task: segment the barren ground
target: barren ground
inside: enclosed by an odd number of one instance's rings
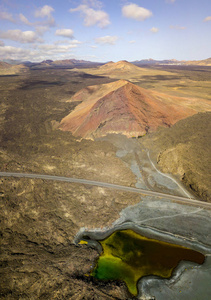
[[[109,226],[116,220],[123,209],[140,201],[140,197],[132,194],[95,187],[89,187],[82,185],[53,182],[39,180],[0,178],[0,202],[1,266],[0,299],[130,299],[124,283],[118,282],[103,283],[96,281],[85,275],[93,265],[98,255],[96,251],[85,246],[78,247],[73,244],[73,238],[82,226],[91,229]],[[18,76],[0,76],[0,89],[1,96],[0,109],[0,170],[6,171],[30,172],[83,178],[134,186],[136,182],[135,176],[123,161],[116,157],[116,147],[106,141],[100,141],[94,142],[86,140],[79,141],[68,132],[57,130],[58,122],[74,108],[78,103],[66,102],[74,93],[86,86],[110,82],[114,79],[65,70],[55,69],[30,71]],[[180,77],[189,78],[186,73],[180,74],[178,70],[178,79],[158,77],[143,78],[137,83],[146,87],[155,87],[161,83],[167,85],[177,85]],[[203,93],[207,93],[209,78],[205,78]],[[201,75],[195,85],[201,85]],[[181,93],[185,93],[186,86]]]

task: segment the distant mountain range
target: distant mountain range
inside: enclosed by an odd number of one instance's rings
[[[211,58],[207,58],[209,59],[201,60],[195,61],[197,60],[191,61],[186,61],[184,60],[180,61],[175,59],[167,60],[157,60],[151,59],[137,60],[132,62],[133,64],[138,65],[192,65],[207,66],[211,66]]]
[[[25,64],[30,67],[39,68],[77,68],[82,66],[83,67],[95,67],[103,64],[101,63],[93,62],[89,61],[72,59],[66,59],[64,60],[54,60],[56,61],[50,60],[45,60],[39,63],[35,63],[27,62]]]
[[[58,60],[53,61],[53,60],[48,59],[41,62],[20,61],[18,60],[4,60],[1,62],[5,62],[12,65],[24,64],[25,66],[32,67],[42,68],[43,67],[49,68],[54,67],[68,68],[69,67],[71,68],[83,66],[81,67],[93,67],[103,65],[107,65],[111,66],[113,64],[117,64],[113,62],[102,63],[83,60],[72,59]],[[165,60],[156,60],[149,58],[151,59],[145,59],[133,61],[131,63],[138,66],[145,65],[186,65],[207,66],[211,66],[211,58],[208,58],[204,60],[185,61],[185,60],[180,61],[175,59]],[[115,68],[119,66],[113,65],[115,66]],[[128,62],[126,61],[120,61],[123,62]]]

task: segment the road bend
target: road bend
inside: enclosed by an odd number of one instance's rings
[[[132,187],[125,186],[109,183],[103,182],[84,179],[75,178],[58,176],[28,173],[3,172],[0,172],[0,177],[10,177],[25,178],[36,179],[49,180],[58,181],[88,185],[97,186],[124,191],[129,192],[146,195],[152,196],[160,198],[165,198],[176,202],[190,205],[197,206],[202,208],[211,209],[211,203],[200,201],[193,199],[177,196],[172,195],[148,190]]]

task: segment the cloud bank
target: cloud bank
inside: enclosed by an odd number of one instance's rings
[[[0,38],[4,39],[8,39],[14,41],[22,43],[27,43],[42,42],[42,39],[39,38],[36,32],[32,31],[22,31],[18,29],[14,29],[16,30],[1,31],[0,29]]]
[[[8,13],[4,11],[1,11],[0,14],[0,19],[9,21],[15,23],[15,21],[12,15],[13,14]]]

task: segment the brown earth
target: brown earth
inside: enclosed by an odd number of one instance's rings
[[[120,282],[100,282],[86,275],[93,266],[99,254],[94,249],[88,249],[84,246],[77,247],[73,242],[73,238],[82,226],[90,229],[110,226],[119,217],[119,213],[126,207],[138,203],[141,198],[137,195],[103,188],[74,184],[41,180],[5,178],[0,178],[0,232],[1,242],[0,265],[1,269],[0,288],[0,299],[82,299],[131,299],[124,284]],[[68,132],[56,130],[60,121],[64,117],[80,103],[80,99],[69,102],[70,97],[82,89],[90,86],[110,83],[113,79],[77,72],[58,69],[42,70],[30,70],[17,76],[1,76],[0,87],[0,170],[5,171],[28,172],[84,178],[134,186],[136,178],[127,166],[115,156],[116,148],[105,141],[78,140]],[[198,131],[194,128],[187,130],[190,143],[192,134]],[[189,151],[191,160],[185,165],[196,162],[190,148]],[[165,133],[162,137],[166,145],[171,137]],[[197,176],[197,185],[204,181],[204,177]],[[196,141],[205,143],[206,139],[201,137]],[[208,158],[207,151],[201,155]],[[203,124],[204,135],[208,134]],[[150,78],[157,83],[158,78]],[[159,144],[154,144],[162,147],[162,140]],[[192,109],[193,102],[188,106]],[[196,155],[198,151],[203,151],[196,148]],[[186,135],[183,141],[184,146]]]
[[[180,121],[168,129],[163,128],[154,133],[147,136],[142,139],[143,144],[152,151],[158,164],[163,171],[167,173],[172,173],[178,176],[183,183],[202,200],[211,202],[211,189],[210,185],[211,179],[210,151],[211,147],[211,140],[210,136],[211,128],[211,112],[204,113],[199,113],[186,119]]]
[[[111,226],[112,222],[119,218],[119,213],[129,205],[134,205],[140,201],[140,196],[103,188],[41,180],[0,178],[0,229],[1,245],[0,264],[1,268],[0,291],[0,299],[111,299],[126,299],[130,297],[124,284],[120,282],[111,282],[103,283],[86,276],[94,264],[99,254],[94,249],[88,249],[84,246],[77,247],[73,242],[74,237],[81,227],[85,227],[89,229]],[[86,140],[78,141],[70,133],[56,130],[57,124],[66,114],[78,104],[66,102],[69,97],[82,88],[93,84],[110,82],[110,79],[69,72],[64,70],[33,70],[19,76],[2,76],[0,84],[1,97],[0,124],[0,171],[7,171],[39,173],[90,179],[114,183],[123,185],[134,186],[136,179],[128,167],[115,156],[116,148],[107,142],[94,142]]]
[[[206,66],[211,66],[211,58],[208,58],[208,59],[196,61],[197,60],[193,61],[187,61],[183,63],[187,65],[191,65]]]
[[[189,98],[198,102],[206,100],[211,100],[211,76],[210,67],[187,65],[178,66],[166,65],[152,65],[154,66],[147,65],[134,68],[133,64],[123,61],[117,63],[109,62],[104,71],[103,67],[107,65],[100,67],[87,66],[83,68],[68,70],[72,72],[84,72],[84,75],[90,76],[90,74],[101,77],[108,77],[114,79],[119,79],[128,80],[141,87],[172,96]],[[121,65],[119,69],[117,68],[118,64]],[[116,71],[114,67],[114,66],[116,66]]]
[[[83,71],[84,73],[101,76],[104,76],[115,79],[119,79],[130,80],[131,82],[135,82],[139,81],[141,77],[146,76],[155,76],[155,71],[148,68],[139,67],[135,65],[124,60],[114,63],[115,62],[110,62],[101,66],[94,67],[90,66],[89,68],[81,68],[80,71]],[[174,78],[174,74],[165,71],[159,70],[156,74],[159,73],[159,76],[170,76],[170,79]],[[69,71],[78,71],[80,70],[76,68],[73,69]]]
[[[28,68],[22,64],[17,65],[13,65],[0,61],[0,76],[3,75],[12,75],[19,74],[25,72],[29,71],[28,70]]]
[[[12,67],[11,65],[5,62],[1,61],[0,62],[0,69],[3,69],[4,67],[4,69]]]
[[[120,133],[130,137],[136,137],[145,135],[146,133],[155,131],[159,126],[164,127],[170,127],[179,120],[194,114],[203,109],[211,109],[210,103],[201,101],[199,106],[195,103],[195,99],[189,99],[170,96],[156,92],[149,91],[124,80],[114,82],[97,86],[91,86],[76,93],[70,100],[70,102],[83,101],[68,115],[62,119],[59,128],[64,131],[71,131],[74,136],[79,136],[85,138],[91,139],[104,136],[110,133]]]

